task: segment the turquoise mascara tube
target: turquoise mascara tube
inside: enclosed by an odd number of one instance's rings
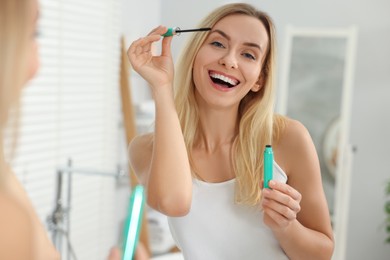
[[[124,240],[122,248],[123,252],[122,260],[133,260],[135,251],[138,243],[140,231],[142,223],[142,219],[144,206],[145,202],[145,194],[143,186],[137,184],[133,190],[130,197],[128,209],[128,212],[124,229]]]
[[[267,145],[265,146],[264,155],[264,165],[263,170],[264,168],[264,175],[263,173],[264,179],[264,188],[270,188],[269,185],[269,181],[272,180],[273,176],[273,152],[272,147],[271,145]]]

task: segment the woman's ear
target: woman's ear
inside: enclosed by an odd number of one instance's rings
[[[258,80],[256,83],[251,89],[253,92],[257,92],[260,91],[265,84],[265,78],[266,78],[264,74],[264,71],[262,71]]]
[[[251,91],[256,92],[257,92],[261,89],[261,85],[257,82],[251,89]]]
[[[253,92],[257,92],[261,90],[261,89],[264,85],[264,81],[263,78],[265,77],[261,76],[256,83],[251,89]]]

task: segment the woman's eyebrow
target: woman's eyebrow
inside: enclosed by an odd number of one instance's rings
[[[228,40],[232,39],[224,32],[218,29],[214,29],[216,30],[212,30],[210,33],[210,34],[214,33],[218,33],[219,34]]]
[[[218,29],[217,29],[210,31],[210,34],[215,33],[221,34],[220,35],[228,40],[230,40],[231,39],[229,35],[228,35],[224,32]],[[262,53],[263,51],[263,50],[259,44],[251,42],[244,42],[243,45],[250,47],[254,47],[259,49]]]

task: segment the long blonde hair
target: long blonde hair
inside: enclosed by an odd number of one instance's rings
[[[235,198],[236,202],[255,206],[261,199],[261,182],[263,178],[263,152],[265,145],[277,140],[280,132],[283,127],[283,119],[273,115],[274,106],[274,84],[275,50],[276,46],[275,39],[275,32],[272,20],[267,13],[263,12],[248,4],[237,3],[225,5],[213,11],[200,23],[198,27],[213,27],[218,21],[227,16],[235,14],[247,15],[259,19],[265,27],[267,32],[269,41],[266,54],[263,61],[263,67],[259,79],[263,88],[258,92],[250,92],[244,97],[239,106],[239,131],[233,145],[233,167],[236,178],[236,187]],[[190,163],[193,169],[192,149],[195,137],[198,131],[199,121],[198,111],[194,93],[195,89],[192,72],[193,63],[198,51],[207,37],[207,33],[192,34],[186,44],[178,61],[175,82],[175,103],[182,129],[189,156]]]
[[[28,43],[30,31],[28,25],[31,24],[31,0],[1,0],[0,3],[0,185],[5,172],[4,140],[4,131],[8,122],[11,109],[18,111],[18,106],[22,87],[26,80],[28,71]],[[13,137],[13,146],[15,146],[16,140],[16,133]],[[18,122],[16,118],[13,122]]]

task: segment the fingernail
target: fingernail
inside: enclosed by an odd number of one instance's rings
[[[271,180],[269,181],[269,185],[274,186],[275,185],[275,181]]]

